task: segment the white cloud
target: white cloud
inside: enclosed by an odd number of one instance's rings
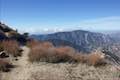
[[[120,16],[114,16],[112,17],[108,17],[98,18],[94,19],[84,20],[80,22],[71,23],[67,24],[69,23],[65,24],[60,24],[56,26],[57,25],[51,25],[47,24],[47,26],[43,25],[38,25],[40,24],[35,23],[35,25],[31,24],[33,25],[30,24],[18,25],[8,25],[14,27],[14,28],[18,29],[18,31],[22,33],[27,32],[31,33],[32,34],[38,34],[36,33],[43,34],[49,33],[60,32],[74,30],[80,30],[78,29],[89,30],[93,31],[104,30],[120,30]],[[13,26],[18,26],[16,27]],[[23,27],[20,27],[21,26]]]
[[[83,29],[92,30],[120,30],[120,16],[115,16],[117,17],[110,17],[100,18],[96,19],[88,20],[81,21],[79,27],[83,27]]]
[[[53,28],[45,28],[47,27],[43,28],[39,27],[36,28],[32,27],[28,27],[30,28],[18,29],[21,33],[28,32],[31,34],[46,34],[50,33],[61,32],[65,30],[66,29],[58,28],[59,27]]]

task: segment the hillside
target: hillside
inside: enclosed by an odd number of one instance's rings
[[[16,40],[22,44],[24,44],[25,43],[27,39],[26,36],[23,35],[17,32],[18,31],[11,28],[5,24],[4,24],[0,22],[0,41],[6,39],[11,39]]]
[[[109,35],[117,41],[115,42],[120,42],[120,30],[119,32],[115,32],[110,34],[107,35]]]
[[[111,45],[114,41],[114,39],[113,39],[107,35],[102,34],[100,33],[96,33],[87,31],[77,30],[78,31],[64,32],[60,32],[52,34],[42,35],[33,35],[30,37],[40,40],[46,40],[51,42],[55,44],[55,45],[59,45],[58,42],[58,40],[60,44],[61,43],[65,41],[65,42],[72,43],[71,44],[68,44],[66,44],[64,45],[73,46],[71,45],[72,44],[74,44],[73,47],[80,51],[87,52],[89,52],[97,48],[102,47],[109,45]]]

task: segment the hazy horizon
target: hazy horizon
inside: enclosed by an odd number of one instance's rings
[[[103,31],[120,31],[120,1],[118,0],[76,0],[0,0],[0,21],[4,22],[5,23],[9,26],[15,29],[17,29],[22,33],[24,32],[28,32],[32,34],[51,33],[55,32],[68,31],[75,30],[79,30],[98,31],[96,32]]]

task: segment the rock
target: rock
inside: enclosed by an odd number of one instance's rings
[[[0,58],[5,58],[9,57],[8,53],[4,51],[3,51],[1,52],[0,53]]]

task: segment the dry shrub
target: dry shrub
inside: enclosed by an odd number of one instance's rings
[[[69,62],[76,61],[74,59],[75,51],[72,47],[64,46],[62,47],[55,48],[54,52],[56,52],[57,58],[59,62]]]
[[[40,61],[41,58],[46,55],[47,54],[45,54],[47,50],[40,45],[38,45],[33,47],[32,47],[30,52],[29,55],[29,60],[32,61]]]
[[[31,62],[36,61],[43,61],[47,60],[48,52],[50,55],[50,50],[48,50],[48,48],[52,48],[53,47],[52,43],[47,42],[43,42],[36,40],[33,39],[27,42],[27,46],[31,48],[30,54],[29,55],[29,59]],[[46,59],[45,60],[45,58],[46,58]]]
[[[5,40],[1,42],[1,46],[3,50],[4,50],[9,54],[15,57],[20,56],[21,56],[20,47],[17,41],[15,40]]]
[[[87,55],[87,63],[94,66],[105,65],[106,63],[104,59],[104,54],[99,51],[95,51],[97,52],[92,52],[92,53]]]
[[[0,52],[4,51],[3,45],[0,43]]]
[[[9,69],[15,67],[8,61],[6,61],[2,59],[0,59],[0,71],[7,72],[8,72],[11,70]]]
[[[45,42],[43,42],[40,44],[46,48],[49,48],[54,47],[53,44],[47,41]]]
[[[101,51],[97,50],[95,52],[91,52],[90,54],[79,53],[74,56],[74,58],[77,62],[88,63],[86,64],[96,66],[105,65],[106,64],[105,57],[105,56]]]
[[[54,63],[62,62],[71,61],[73,60],[73,56],[74,54],[72,53],[76,51],[72,48],[68,47],[57,47],[59,48],[53,47],[48,47],[48,45],[46,46],[40,45],[36,45],[36,46],[31,48],[31,50],[29,54],[29,59],[31,62],[38,61],[42,61]]]
[[[0,80],[2,80],[2,73],[0,71]]]
[[[86,63],[87,61],[87,56],[89,55],[81,53],[76,53],[74,56],[75,61],[77,62]]]
[[[26,45],[31,48],[41,44],[41,42],[37,40],[32,39],[26,42],[28,43]]]
[[[100,52],[102,51],[96,50],[95,52],[91,52],[90,54],[79,53],[74,55],[74,60],[75,58],[76,62],[87,63],[85,64],[96,66],[96,67],[99,66],[105,66],[107,63],[105,59],[105,57],[104,53]]]
[[[97,66],[97,65],[101,65],[105,64],[104,57],[104,56],[99,50],[95,52],[93,52],[89,54],[82,53],[78,53],[75,51],[76,50],[72,48],[67,46],[55,47],[54,47],[52,43],[48,42],[42,42],[36,41],[32,41],[31,43],[30,41],[31,49],[31,50],[29,54],[29,59],[31,62],[35,62],[35,61],[39,62],[40,61],[53,63],[66,62],[77,62],[86,63],[90,65]]]
[[[53,44],[47,41],[42,42],[44,41],[40,41],[32,39],[31,40],[27,42],[27,46],[31,48],[37,46],[42,46],[46,48],[54,47]]]

